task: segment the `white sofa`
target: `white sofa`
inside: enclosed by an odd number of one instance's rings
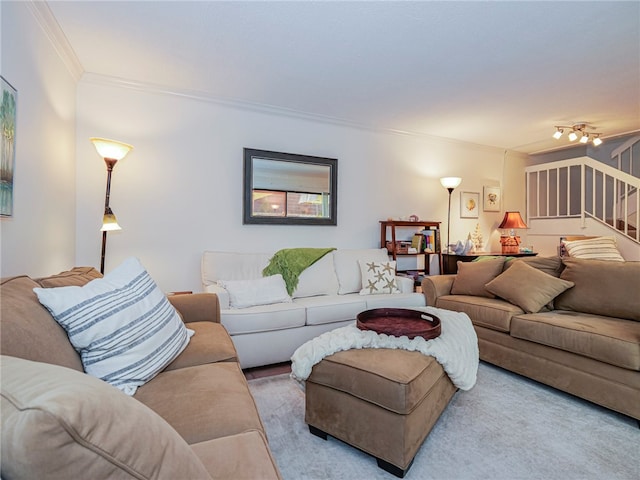
[[[357,314],[368,309],[387,307],[397,308],[425,306],[425,299],[422,293],[415,293],[413,280],[405,277],[395,277],[402,293],[366,295],[361,295],[362,279],[359,262],[389,262],[388,252],[384,249],[335,250],[327,254],[300,274],[298,286],[292,294],[290,303],[278,303],[239,308],[230,308],[229,293],[218,282],[241,280],[254,280],[262,278],[262,270],[268,265],[273,253],[240,253],[205,251],[202,258],[201,272],[204,291],[218,295],[221,309],[221,322],[230,334],[237,350],[242,369],[288,361],[295,350],[305,342],[327,331],[347,325],[355,321]]]

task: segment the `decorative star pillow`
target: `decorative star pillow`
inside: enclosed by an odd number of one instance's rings
[[[363,261],[359,261],[361,271],[362,283],[362,288],[359,293],[363,295],[387,294],[402,293],[397,283],[396,275],[396,261],[390,261],[379,262],[375,261]]]

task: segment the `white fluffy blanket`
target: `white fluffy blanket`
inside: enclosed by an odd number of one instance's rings
[[[324,358],[337,352],[351,349],[376,348],[402,349],[410,351],[417,351],[425,355],[434,357],[442,366],[455,386],[463,390],[469,390],[475,385],[479,361],[479,354],[477,337],[470,320],[466,314],[432,307],[417,307],[412,309],[426,312],[436,316],[441,320],[441,335],[430,341],[418,336],[410,340],[407,336],[397,337],[358,329],[355,324],[329,331],[305,343],[295,351],[292,357],[292,377],[300,382],[306,380],[311,373],[312,367]]]

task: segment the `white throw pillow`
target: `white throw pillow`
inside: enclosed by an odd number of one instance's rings
[[[178,313],[136,258],[129,258],[103,278],[94,280],[81,287],[75,286],[52,288],[33,288],[39,300],[51,313],[55,319],[66,331],[72,344],[79,353],[86,372],[107,382],[132,396],[137,388],[153,378],[182,352],[187,345],[193,332],[186,328]]]
[[[334,260],[336,273],[339,284],[338,295],[359,292],[362,288],[362,278],[359,261],[370,261],[383,262],[389,259],[387,248],[381,248],[379,249],[339,249],[334,251]]]
[[[226,289],[229,295],[229,303],[231,308],[245,308],[260,305],[265,305],[277,303],[291,303],[292,300],[287,291],[285,282],[281,274],[277,274],[270,276],[248,280],[218,280],[218,285]]]
[[[380,262],[372,261],[359,261],[362,279],[362,288],[359,293],[363,295],[386,294],[401,293],[395,274],[396,272],[396,261],[390,261]]]
[[[597,237],[583,240],[567,241],[563,241],[565,247],[570,257],[576,258],[615,261],[624,261],[624,259],[620,254],[616,246],[616,242],[614,237]]]

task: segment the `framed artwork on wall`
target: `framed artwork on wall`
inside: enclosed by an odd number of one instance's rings
[[[500,187],[484,186],[483,189],[483,210],[490,212],[500,212],[501,196],[501,191]]]
[[[1,91],[2,97],[0,107],[0,125],[1,131],[0,140],[0,216],[5,217],[11,217],[13,214],[13,182],[15,162],[15,144],[16,122],[16,104],[17,90],[0,75]]]
[[[460,218],[479,218],[479,206],[480,194],[477,192],[461,192],[460,211]]]

